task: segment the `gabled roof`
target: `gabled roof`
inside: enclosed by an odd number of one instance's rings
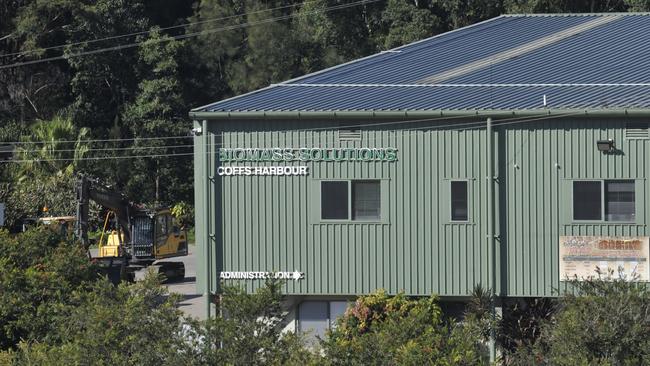
[[[259,113],[379,112],[474,111],[579,110],[650,109],[650,13],[610,13],[606,14],[506,15],[357,60],[193,110],[217,116],[232,116]]]

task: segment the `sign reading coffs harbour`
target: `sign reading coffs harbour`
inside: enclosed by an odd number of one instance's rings
[[[249,176],[253,175],[268,176],[281,176],[285,175],[290,176],[308,175],[308,166],[221,166],[217,168],[217,174],[220,176],[225,176],[244,175]]]
[[[647,282],[650,278],[648,262],[649,252],[649,237],[613,237],[591,236],[560,236],[560,246],[559,250],[560,260],[559,267],[561,280],[577,278],[578,280],[597,276],[596,269],[605,276],[612,271],[615,278],[622,274],[628,279],[634,279]]]
[[[223,148],[219,150],[219,158],[221,162],[290,162],[295,161],[306,162],[313,161],[317,162],[324,161],[380,161],[391,162],[397,160],[397,148]]]
[[[391,148],[221,148],[219,152],[219,161],[223,163],[244,162],[362,162],[393,162],[397,160],[397,148]],[[270,166],[226,166],[217,167],[217,175],[222,176],[304,176],[309,175],[309,167],[302,165]]]

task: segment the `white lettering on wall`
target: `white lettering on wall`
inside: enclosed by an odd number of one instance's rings
[[[285,271],[273,272],[247,271],[224,271],[220,272],[220,279],[241,280],[268,279],[282,279],[298,281],[299,280],[304,279],[304,273],[296,270],[292,272]]]
[[[308,166],[219,166],[216,173],[220,176],[294,176],[304,176],[308,175]]]

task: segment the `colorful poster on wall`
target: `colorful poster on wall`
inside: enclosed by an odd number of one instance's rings
[[[597,268],[602,274],[607,274],[613,271],[613,276],[618,277],[620,273],[629,280],[636,279],[640,281],[646,281],[650,280],[648,261],[649,253],[649,237],[614,237],[592,236],[560,236],[559,260],[560,279],[563,280],[576,278],[580,280],[585,278],[597,276]]]

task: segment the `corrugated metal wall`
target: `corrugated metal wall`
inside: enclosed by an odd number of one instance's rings
[[[338,141],[335,129],[350,123],[333,121],[209,121],[209,134],[194,141],[210,145],[197,147],[197,242],[203,243],[214,233],[213,271],[300,271],[306,273],[303,280],[287,282],[286,292],[292,294],[362,294],[382,287],[392,293],[401,291],[414,295],[467,296],[475,284],[491,285],[486,220],[487,212],[486,131],[464,121],[447,128],[423,129],[424,123],[363,127],[361,141]],[[644,179],[648,162],[643,158],[647,144],[645,140],[624,141],[621,121],[596,121],[592,118],[505,125],[494,129],[495,153],[498,157],[495,188],[497,251],[496,291],[504,295],[515,296],[551,295],[558,286],[558,236],[563,235],[646,235],[645,219],[647,187],[644,180],[637,184],[637,225],[595,224],[571,225],[571,178],[627,178]],[[393,147],[398,149],[398,162],[338,162],[244,163],[248,165],[309,165],[309,176],[217,176],[215,151],[220,145],[232,148],[309,147]],[[322,222],[319,218],[319,182],[324,179],[376,179],[382,182],[382,221],[378,223],[342,223]],[[451,179],[467,179],[469,183],[469,223],[450,222],[450,183]],[[614,137],[623,155],[603,155],[596,150],[595,140]],[[204,286],[205,262],[199,254],[199,287]],[[240,282],[252,291],[261,282],[249,280]],[[438,125],[449,125],[451,121],[437,121]]]
[[[499,184],[506,201],[501,202],[502,214],[506,219],[501,229],[504,234],[501,251],[508,264],[502,267],[503,278],[507,280],[506,288],[509,295],[546,296],[557,293],[559,285],[559,235],[618,236],[647,236],[646,220],[648,185],[645,180],[650,160],[645,158],[648,153],[648,140],[628,140],[624,138],[625,120],[601,120],[584,118],[570,121],[546,121],[526,127],[513,126],[499,132],[501,143],[501,164],[505,180]],[[572,182],[577,179],[636,179],[636,224],[606,223],[575,223],[572,219]],[[597,151],[596,140],[614,139],[619,154],[607,154]]]

